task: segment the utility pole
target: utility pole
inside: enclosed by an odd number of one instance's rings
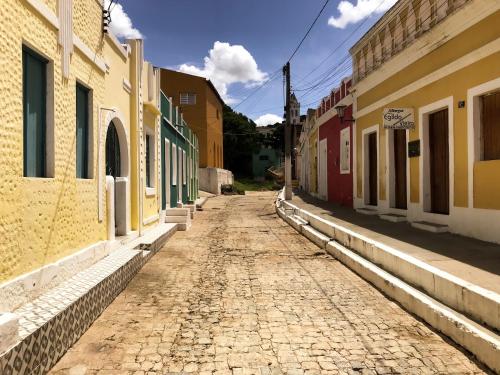
[[[291,200],[292,196],[291,153],[291,110],[290,106],[291,96],[290,69],[290,62],[287,62],[283,69],[283,73],[285,77],[286,83],[286,88],[285,127],[284,129],[285,145],[285,200]]]

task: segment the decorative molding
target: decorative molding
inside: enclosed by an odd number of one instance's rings
[[[130,82],[127,78],[123,78],[123,87],[126,92],[130,94],[132,90],[132,87]]]
[[[497,39],[475,50],[445,66],[421,78],[385,97],[363,108],[357,112],[356,117],[358,119],[398,99],[422,88],[447,76],[465,67],[481,60],[499,51],[500,51],[500,38]],[[357,96],[359,97],[360,93],[356,92]]]
[[[96,52],[92,51],[76,34],[73,34],[73,43],[76,48],[86,57],[91,61],[104,73],[107,71],[106,64],[103,58],[97,56]]]
[[[151,216],[143,221],[143,224],[146,225],[150,224],[158,220],[159,218],[159,214],[154,214],[156,215]]]
[[[126,58],[127,60],[129,53],[127,49],[125,49],[125,48],[111,31],[110,29],[107,34],[106,32],[106,36],[114,47],[115,47],[125,60]]]
[[[39,0],[26,0],[26,2],[51,24],[54,27],[58,30],[59,30],[60,26],[58,17],[48,8],[46,4]]]
[[[62,49],[61,57],[62,61],[61,68],[62,66],[62,74],[64,78],[69,79],[70,71],[70,57],[73,52],[73,14],[72,9],[73,7],[72,0],[58,0],[58,10],[59,14],[60,26],[58,38],[58,42]]]
[[[474,1],[469,1],[467,6],[462,7],[453,17],[448,17],[432,28],[432,31],[416,36],[414,40],[406,38],[412,44],[404,49],[404,53],[399,53],[388,60],[382,62],[374,73],[366,76],[356,82],[353,86],[359,96],[383,82],[395,74],[461,33],[472,26],[500,9],[500,3],[495,0],[476,0]],[[353,72],[357,73],[356,61],[353,53]],[[439,43],[435,42],[439,39]]]

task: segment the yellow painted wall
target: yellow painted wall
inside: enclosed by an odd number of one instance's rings
[[[418,108],[448,97],[453,96],[454,132],[454,155],[450,155],[454,160],[454,206],[466,207],[468,197],[467,108],[458,108],[457,104],[459,100],[467,100],[467,90],[482,83],[500,77],[500,53],[495,53],[424,87],[379,108],[356,120],[357,142],[356,146],[357,160],[357,197],[362,198],[362,130],[380,123],[380,137],[379,150],[380,166],[379,185],[379,199],[383,200],[387,199],[386,175],[387,168],[386,155],[386,132],[382,127],[382,118],[383,108],[394,107],[413,107],[415,111],[416,130],[410,131],[410,142],[419,138]],[[412,64],[378,86],[358,97],[358,111],[397,90],[450,62],[500,36],[499,11],[460,34],[449,42]],[[500,208],[500,190],[492,188],[500,186],[500,174],[497,163],[476,163],[474,184],[475,188],[475,208]],[[410,202],[419,203],[419,157],[410,158]]]
[[[0,239],[0,282],[40,267],[106,238],[105,222],[99,223],[97,215],[97,172],[94,165],[94,179],[77,181],[75,167],[75,87],[77,79],[92,89],[93,101],[93,140],[96,147],[98,123],[97,103],[102,101],[104,94],[104,74],[75,48],[71,61],[70,79],[63,79],[61,72],[61,57],[57,41],[57,30],[24,1],[12,0],[3,0],[0,9],[0,31],[3,37],[0,70],[1,113],[0,162]],[[55,172],[53,178],[23,178],[22,46],[24,42],[53,62],[54,80],[54,108]],[[82,20],[84,13],[79,9],[83,2],[74,2],[74,24],[101,31],[101,17]],[[83,40],[87,40],[93,49],[99,45],[99,34],[86,29],[75,28],[75,33]],[[100,8],[97,2],[86,2],[86,12],[99,13]],[[53,12],[56,8],[56,0],[46,2]],[[97,49],[97,55],[101,56],[101,51]]]

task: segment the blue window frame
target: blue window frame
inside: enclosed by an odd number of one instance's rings
[[[23,65],[23,173],[25,177],[46,177],[46,118],[47,92],[47,67],[48,61],[35,52],[24,46],[23,47],[22,53]]]
[[[85,87],[77,83],[76,86],[76,178],[88,179],[90,175],[89,172],[89,94],[89,90]]]

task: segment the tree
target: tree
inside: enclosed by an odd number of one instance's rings
[[[225,167],[239,177],[252,177],[252,154],[258,151],[260,144],[260,136],[256,130],[256,125],[253,121],[242,114],[234,111],[228,106],[224,104],[223,113],[224,151],[224,161]]]

